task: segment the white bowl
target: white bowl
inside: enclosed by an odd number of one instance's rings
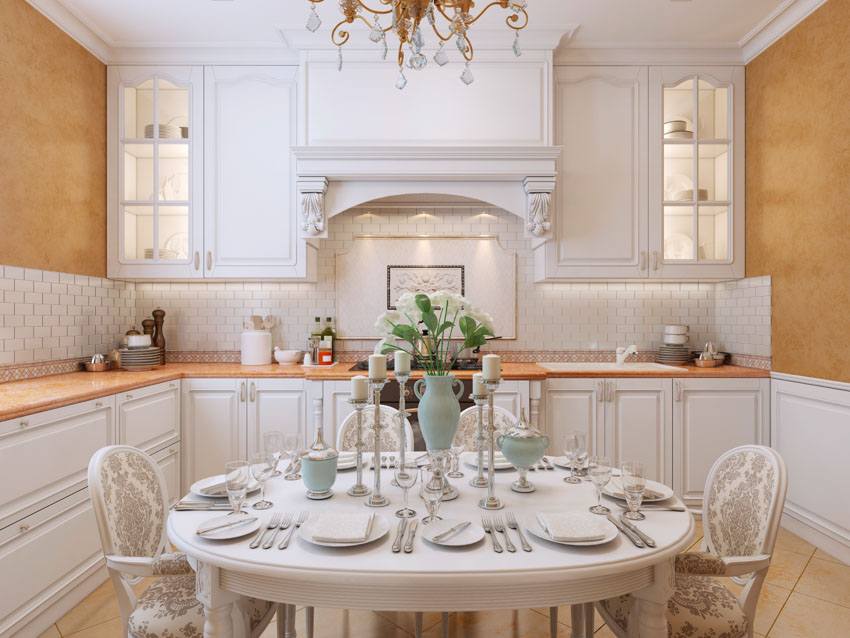
[[[302,355],[302,351],[296,350],[281,350],[278,348],[274,348],[274,357],[277,362],[282,365],[292,365],[299,362]]]
[[[671,335],[684,335],[688,333],[689,327],[686,325],[664,325],[664,334]]]
[[[663,343],[670,345],[683,345],[687,344],[689,339],[688,335],[673,335],[665,334],[663,338]]]
[[[143,348],[151,346],[151,339],[150,335],[126,335],[127,348]]]

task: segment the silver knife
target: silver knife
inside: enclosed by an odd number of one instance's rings
[[[433,537],[431,540],[438,543],[444,541],[453,536],[463,531],[472,524],[468,521],[459,524]]]
[[[247,517],[240,520],[237,520],[218,525],[197,530],[195,534],[202,535],[210,532],[242,525],[256,521],[258,517]]]
[[[622,514],[620,516],[620,520],[625,526],[628,529],[635,533],[648,547],[653,548],[657,545],[654,540],[642,531]]]
[[[406,519],[402,519],[399,523],[397,534],[395,538],[394,542],[392,546],[392,552],[396,553],[400,552],[401,548],[401,543],[403,536],[406,524]]]
[[[646,547],[645,546],[644,542],[635,534],[623,525],[609,513],[607,515],[608,520],[613,524],[632,541],[634,545],[640,548]]]
[[[413,542],[415,534],[418,524],[418,520],[413,520],[410,528],[408,537],[406,542],[404,546],[404,553],[411,553],[413,549]]]

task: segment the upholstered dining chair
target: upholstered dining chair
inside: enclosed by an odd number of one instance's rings
[[[478,422],[478,406],[472,406],[462,411],[460,417],[458,431],[464,433],[465,439],[465,450],[470,451],[477,450]],[[499,406],[494,406],[494,424],[496,428],[496,432],[495,436],[505,433],[513,427],[519,419],[509,411]],[[483,406],[482,411],[482,416],[485,427],[489,427],[489,406]]]
[[[196,638],[203,635],[204,625],[203,605],[196,598],[194,573],[184,553],[169,553],[165,525],[168,506],[164,479],[158,465],[150,456],[133,447],[117,445],[100,449],[90,460],[88,474],[90,495],[109,574],[113,583],[123,622],[123,635],[127,638]],[[274,614],[275,605],[262,600],[247,598],[235,603],[233,614],[235,638],[254,638],[260,635]],[[131,585],[144,577],[159,576],[137,599]]]
[[[400,431],[398,425],[398,410],[390,406],[381,405],[380,411],[383,428],[381,432],[381,449],[385,452],[390,452],[398,450],[400,445]],[[344,418],[338,429],[337,438],[337,449],[341,451],[355,451],[357,439],[357,415],[356,410]],[[374,405],[363,410],[362,419],[363,452],[374,452],[375,435],[373,428],[375,420],[375,414]],[[409,420],[405,417],[406,451],[412,451],[414,443],[412,428]]]
[[[717,460],[709,472],[703,502],[703,538],[699,552],[687,552],[676,557],[673,595],[667,605],[668,637],[673,638],[752,638],[757,602],[770,562],[784,505],[787,485],[787,472],[781,456],[773,449],[761,446],[741,446],[726,453]],[[621,638],[627,636],[630,614],[634,601],[630,594],[597,602],[595,606],[614,634]],[[744,587],[737,598],[717,577],[728,577]]]

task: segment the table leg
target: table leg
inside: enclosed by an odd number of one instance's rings
[[[585,634],[588,638],[592,638],[595,632],[594,623],[595,608],[593,603],[586,603],[582,606],[584,607],[585,625]]]
[[[232,611],[233,603],[225,603],[227,604],[215,608],[204,605],[205,624],[204,625],[204,638],[233,638],[233,628]]]
[[[628,635],[643,638],[666,638],[668,634],[666,614],[668,602],[674,591],[674,559],[655,565],[653,585],[633,593],[636,599],[629,621]]]
[[[556,606],[550,608],[549,612],[550,624],[550,638],[557,638],[558,630],[558,620],[559,608]]]
[[[414,631],[415,638],[422,638],[423,628],[423,612],[414,612],[414,617],[415,633]]]
[[[573,604],[570,609],[571,611],[571,638],[591,638],[593,636],[586,637],[585,628],[585,606],[582,604]]]
[[[233,638],[233,621],[232,614],[234,602],[239,599],[238,595],[219,588],[219,568],[197,560],[196,573],[196,595],[198,599],[204,606],[205,621],[204,626],[204,638]]]
[[[448,612],[441,612],[441,638],[448,638],[448,625],[449,623]]]
[[[313,638],[314,626],[314,609],[311,605],[305,608],[306,638]]]
[[[286,620],[284,638],[296,638],[297,635],[295,626],[296,616],[296,605],[286,604]]]

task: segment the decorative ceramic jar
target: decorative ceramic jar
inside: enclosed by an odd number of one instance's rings
[[[446,375],[425,375],[423,379],[417,380],[413,388],[415,394],[420,400],[418,411],[418,420],[428,451],[442,451],[450,449],[458,428],[460,413],[459,398],[464,389],[463,383],[451,374]]]
[[[518,423],[506,433],[498,436],[496,440],[497,447],[501,450],[507,460],[519,470],[520,479],[512,484],[511,489],[517,492],[531,492],[535,490],[534,485],[526,479],[527,470],[539,463],[550,443],[549,437],[532,428],[525,418],[525,413],[523,407]]]
[[[304,484],[307,488],[307,497],[316,500],[326,499],[333,495],[332,485],[334,484],[337,475],[338,459],[338,451],[326,445],[323,440],[321,428],[316,440],[311,447],[303,452],[301,456],[301,472]]]

